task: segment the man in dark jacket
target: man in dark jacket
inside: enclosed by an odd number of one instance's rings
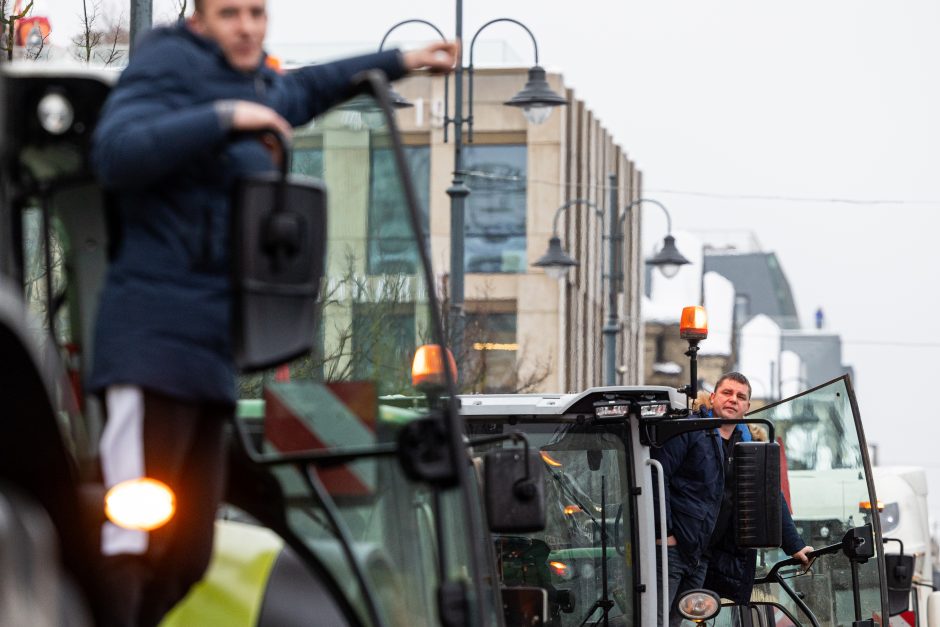
[[[703,554],[713,529],[721,502],[724,483],[721,451],[717,428],[706,431],[695,431],[677,436],[666,442],[663,447],[651,450],[651,456],[662,464],[665,489],[669,594],[669,625],[676,626],[682,621],[675,608],[675,600],[683,592],[701,587],[705,577],[707,563]],[[662,566],[657,548],[657,569],[660,577]],[[659,624],[665,624],[661,613]]]
[[[746,604],[750,600],[756,569],[757,550],[739,548],[735,542],[733,520],[733,457],[734,445],[740,441],[750,441],[752,437],[746,426],[730,424],[719,427],[722,438],[724,473],[724,489],[716,524],[707,546],[707,571],[703,586],[736,603]],[[733,372],[722,375],[710,397],[713,417],[727,419],[742,419],[749,409],[751,390],[748,380],[740,373]],[[805,544],[797,531],[782,493],[781,492],[782,532],[782,548],[786,553],[808,565],[809,561],[805,554],[813,549]]]
[[[301,69],[283,76],[268,68],[262,47],[267,23],[265,0],[196,0],[193,17],[175,27],[155,30],[142,41],[105,106],[93,140],[92,161],[101,182],[114,195],[119,231],[98,314],[90,390],[104,395],[108,417],[100,448],[103,477],[107,486],[146,475],[168,484],[177,496],[177,514],[166,527],[153,532],[131,531],[107,524],[102,531],[103,585],[111,598],[98,609],[100,625],[154,625],[203,575],[211,553],[214,519],[224,486],[223,424],[234,414],[235,390],[230,320],[229,198],[237,177],[275,169],[271,154],[258,140],[244,137],[244,132],[272,130],[285,134],[350,95],[350,79],[362,70],[381,69],[393,80],[421,67],[444,73],[456,63],[457,44],[440,43],[412,52],[389,51]]]

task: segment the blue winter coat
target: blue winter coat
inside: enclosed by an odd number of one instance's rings
[[[707,572],[703,587],[716,592],[722,596],[740,604],[747,603],[751,597],[756,571],[757,551],[753,549],[742,549],[737,546],[734,535],[734,525],[730,524],[721,538],[710,539],[712,545],[709,551]],[[781,491],[782,533],[782,547],[788,556],[806,546],[795,526],[784,497]],[[735,428],[741,433],[740,441],[748,441],[752,440],[749,430],[743,425],[739,425]]]
[[[231,296],[228,236],[231,191],[238,176],[274,169],[270,154],[254,139],[233,140],[213,104],[219,100],[250,100],[270,106],[296,127],[350,95],[350,79],[362,70],[377,68],[394,80],[406,73],[399,51],[389,51],[301,69],[282,76],[262,65],[254,73],[242,73],[230,67],[218,46],[181,25],[155,30],[140,43],[104,108],[93,139],[92,164],[103,186],[114,194],[118,220],[117,249],[108,271],[98,315],[90,389],[95,392],[116,384],[134,384],[184,400],[235,401],[235,373],[232,359]]]
[[[685,433],[668,440],[660,449],[653,448],[650,455],[663,466],[665,486],[666,516],[667,533],[676,537],[678,550],[690,564],[697,563],[707,546],[719,512],[724,488],[724,472],[720,436],[717,429]],[[657,530],[659,524],[657,507]]]

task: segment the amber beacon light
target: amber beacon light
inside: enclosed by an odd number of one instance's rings
[[[697,353],[699,349],[698,343],[707,338],[708,333],[706,312],[703,306],[690,306],[683,309],[680,321],[680,337],[688,342],[689,348],[684,354],[689,357],[690,384],[678,390],[685,393],[692,402],[696,398],[698,382],[697,365]]]
[[[708,332],[707,314],[703,306],[691,306],[683,308],[680,323],[680,338],[688,340],[702,340],[707,338]]]
[[[451,371],[456,378],[457,369],[455,360],[451,351],[436,344],[427,344],[419,347],[416,352],[412,365],[412,385],[417,388],[426,387],[434,387],[441,388],[445,386],[446,378],[444,359],[444,353]]]

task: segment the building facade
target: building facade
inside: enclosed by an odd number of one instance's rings
[[[457,350],[466,390],[480,392],[515,391],[572,391],[602,384],[602,330],[607,312],[607,240],[609,173],[616,178],[618,212],[640,196],[641,174],[582,100],[578,99],[557,73],[547,76],[553,90],[566,96],[570,105],[556,109],[543,125],[530,125],[517,109],[503,105],[527,82],[526,68],[476,69],[473,81],[473,136],[464,135],[463,168],[470,194],[465,203],[465,274],[466,348]],[[453,128],[444,129],[444,116],[453,116],[453,103],[445,104],[445,78],[420,74],[396,83],[396,90],[415,105],[398,113],[398,120],[410,152],[420,197],[427,203],[430,251],[443,297],[446,301],[450,260],[450,199],[447,194],[454,168]],[[615,277],[622,330],[618,337],[619,383],[639,383],[642,344],[639,296],[643,279],[639,240],[639,212],[625,213],[622,240],[616,247],[623,260],[623,279]],[[532,265],[547,249],[557,207],[577,198],[594,203],[573,205],[559,220],[559,235],[567,252],[579,262],[564,280],[553,279]]]

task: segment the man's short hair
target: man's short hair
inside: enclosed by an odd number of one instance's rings
[[[739,372],[733,371],[724,374],[719,378],[715,385],[714,390],[717,391],[722,383],[727,380],[731,380],[743,385],[747,386],[748,392],[748,400],[750,400],[752,393],[752,388],[747,378]]]
[[[194,10],[195,12],[199,12],[203,9],[204,1],[205,0],[193,0],[193,4]]]

